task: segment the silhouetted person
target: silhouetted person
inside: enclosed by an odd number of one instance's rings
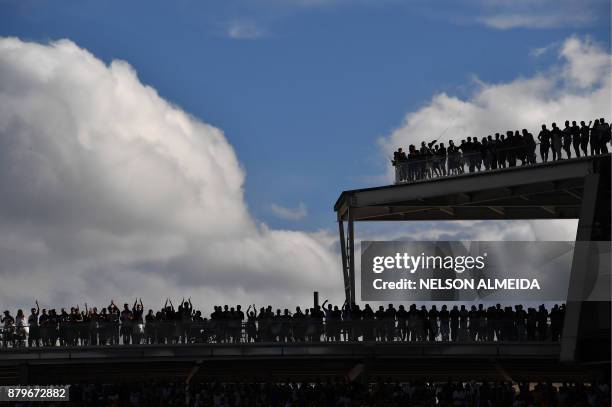
[[[581,136],[580,138],[581,131],[580,133],[580,128],[577,124],[576,121],[572,121],[572,124],[570,132],[571,132],[572,145],[576,156],[578,159],[581,155],[580,150],[580,142]]]
[[[563,315],[557,304],[555,304],[551,310],[550,315],[551,324],[550,322],[551,338],[552,341],[558,341],[560,337],[561,332],[561,328]]]
[[[538,135],[538,139],[540,143],[540,155],[543,162],[547,162],[550,149],[551,145],[551,132],[547,129],[545,124],[542,124],[542,129]]]
[[[488,149],[490,154],[490,161],[491,169],[497,169],[498,166],[497,163],[496,142],[490,134],[487,138]]]
[[[377,337],[377,341],[383,341],[387,340],[385,319],[386,315],[385,310],[383,306],[379,306],[379,309],[375,312]]]
[[[31,308],[31,313],[28,319],[29,332],[28,339],[28,347],[36,346],[40,346],[40,334],[39,321],[40,309],[37,300],[36,303],[36,308]]]
[[[429,317],[428,312],[425,306],[422,306],[419,312],[420,325],[419,330],[419,337],[421,341],[425,341],[428,340],[428,335],[430,331]]]
[[[373,341],[375,338],[373,322],[374,320],[374,313],[372,309],[369,304],[365,304],[362,314],[363,324],[362,322],[363,338],[364,341]]]
[[[132,312],[129,308],[128,304],[126,303],[123,310],[121,311],[120,316],[121,326],[120,333],[124,344],[129,344],[132,332]]]
[[[441,310],[439,314],[440,324],[440,332],[442,341],[449,341],[450,325],[449,326],[450,320],[450,314],[448,310],[446,305],[443,305]]]
[[[507,131],[506,134],[505,146],[506,150],[506,155],[509,167],[515,167],[517,158],[516,144],[514,136],[512,131]]]
[[[385,310],[383,320],[384,318],[384,323],[385,339],[388,341],[393,341],[395,336],[395,321],[396,311],[392,304],[389,304],[387,309]]]
[[[525,151],[525,159],[528,164],[532,165],[536,163],[536,143],[532,134],[525,129],[523,129],[522,134]]]
[[[451,341],[456,342],[458,338],[459,334],[459,311],[457,306],[453,306],[452,310],[450,312],[450,321]]]
[[[408,312],[405,310],[404,305],[399,305],[399,307],[396,315],[397,319],[397,326],[400,340],[404,342],[407,338],[407,328]]]
[[[590,145],[591,155],[598,155],[600,150],[600,136],[599,121],[600,120],[596,119],[593,124],[593,126],[590,131],[590,140],[589,138]]]
[[[600,119],[595,119],[592,126],[591,131],[591,136],[590,140],[591,148],[592,155],[597,155],[601,154],[601,147],[603,143],[603,134]]]
[[[565,126],[562,132],[562,145],[568,159],[571,159],[571,150],[572,136],[572,132],[569,121],[565,120]]]
[[[541,341],[545,341],[547,336],[548,330],[548,312],[544,306],[545,305],[540,305],[537,314],[537,323],[538,339]]]
[[[463,342],[467,341],[469,337],[468,332],[468,311],[465,307],[465,305],[461,305],[461,307],[459,311],[459,335],[458,340]]]
[[[475,169],[480,172],[482,168],[482,145],[480,141],[475,137],[474,136],[472,143],[472,155],[474,162]]]
[[[590,122],[587,126],[583,120],[579,123],[581,124],[580,131],[580,147],[584,156],[588,156],[588,147],[590,139],[590,127],[592,122]]]
[[[416,305],[412,304],[408,312],[408,332],[410,337],[410,341],[413,342],[420,339],[419,328],[420,323],[419,314],[418,310],[416,309]]]
[[[460,156],[459,148],[455,145],[453,140],[449,140],[449,146],[447,149],[447,159],[448,175],[456,175],[462,173],[459,168]]]
[[[599,118],[600,128],[600,154],[608,154],[608,149],[607,144],[610,143],[612,137],[611,128],[609,124],[605,122],[604,118]]]
[[[476,341],[480,324],[478,311],[475,305],[472,305],[468,313],[469,327],[468,326],[469,332],[469,337],[471,341]]]
[[[0,318],[0,323],[2,323],[3,331],[2,337],[3,343],[4,348],[8,347],[9,343],[13,346],[14,324],[15,322],[14,317],[10,316],[10,311],[5,310],[2,318]]]
[[[429,337],[430,341],[434,341],[437,339],[439,331],[439,327],[438,322],[439,313],[436,307],[436,305],[433,305],[428,314],[429,328]]]
[[[515,305],[515,311],[514,316],[515,314],[516,339],[520,341],[524,341],[527,337],[526,324],[527,314],[521,305]]]
[[[492,167],[492,160],[491,151],[492,153],[491,147],[489,144],[489,139],[492,137],[489,135],[487,139],[487,137],[483,137],[481,143],[481,159],[484,167],[486,171],[491,169]]]
[[[526,157],[527,153],[526,145],[526,141],[517,129],[514,134],[514,138],[513,147],[516,153],[516,159],[521,162],[521,166],[527,165],[527,161]]]
[[[505,138],[503,134],[496,133],[496,142],[497,160],[499,168],[506,168],[507,145]]]
[[[556,123],[552,123],[551,138],[551,142],[553,158],[553,161],[562,160],[561,154],[562,144],[562,134],[561,130],[557,127]]]
[[[406,180],[407,178],[406,163],[407,159],[406,155],[403,151],[402,148],[398,148],[398,150],[394,152],[392,163],[395,169],[396,182],[401,182]]]
[[[440,166],[442,173],[442,175],[446,176],[447,174],[446,162],[447,158],[447,150],[443,143],[440,143],[437,153],[440,158]]]
[[[478,340],[481,341],[486,341],[487,339],[487,322],[486,318],[487,314],[486,310],[484,308],[483,304],[479,304],[478,311],[478,318],[479,322],[478,333]]]

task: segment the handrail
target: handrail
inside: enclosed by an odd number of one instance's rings
[[[557,155],[556,159],[544,160],[541,155],[536,154],[536,149],[540,142],[527,146],[495,148],[489,151],[494,155],[487,160],[482,154],[482,150],[465,152],[457,150],[454,155],[450,156],[447,151],[445,155],[437,155],[432,151],[430,155],[424,159],[415,159],[409,155],[402,161],[390,160],[395,169],[395,184],[402,184],[427,179],[434,179],[468,173],[479,173],[497,170],[501,170],[518,167],[525,167],[546,162],[552,162],[579,159],[582,155],[573,157],[561,158],[561,151],[567,151],[564,147],[554,151],[552,144],[545,150],[553,152],[553,156]],[[496,156],[500,151],[506,154],[511,151],[524,151],[525,155],[510,158]],[[583,155],[593,157],[608,154],[606,143],[596,153]],[[469,157],[475,157],[474,161],[470,163]],[[468,172],[464,167],[468,164]],[[499,166],[502,161],[504,166]],[[588,150],[582,149],[583,153]]]
[[[509,325],[505,325],[496,319],[488,321],[484,318],[479,317],[472,320],[468,318],[427,320],[426,326],[421,319],[315,321],[311,320],[284,321],[264,320],[243,322],[223,320],[191,321],[155,321],[147,323],[131,323],[90,321],[82,322],[62,322],[32,326],[16,325],[0,328],[0,341],[3,348],[14,347],[30,347],[75,346],[184,343],[249,343],[272,342],[406,342],[481,342],[530,341],[551,342],[559,339],[560,330],[552,325],[549,317],[544,325],[539,320]]]

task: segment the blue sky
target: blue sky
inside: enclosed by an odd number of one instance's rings
[[[563,41],[572,35],[589,36],[609,50],[610,44],[610,5],[608,1],[541,0],[508,2],[503,0],[395,1],[292,0],[99,2],[75,1],[1,1],[0,6],[0,35],[43,42],[67,37],[103,60],[124,59],[136,69],[141,80],[155,88],[164,97],[195,116],[223,130],[246,171],[246,200],[253,214],[273,227],[309,230],[335,228],[332,206],[341,190],[373,185],[371,177],[385,173],[387,162],[376,141],[400,126],[405,115],[428,103],[439,92],[466,98],[473,92],[475,76],[488,83],[501,83],[547,70],[558,58],[553,52],[534,57],[533,50]],[[272,210],[272,205],[299,208],[299,215],[285,220]]]

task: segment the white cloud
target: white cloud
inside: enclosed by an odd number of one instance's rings
[[[528,28],[545,29],[552,28],[583,27],[595,24],[600,20],[609,19],[609,3],[605,0],[494,0],[480,0],[477,20],[482,23],[492,28],[499,29]]]
[[[247,40],[258,39],[266,36],[266,31],[256,23],[251,21],[232,21],[227,25],[226,30],[226,34],[229,38],[242,40],[247,39]]]
[[[12,39],[0,39],[0,181],[0,296],[5,307],[29,306],[35,297],[48,307],[87,302],[103,305],[111,296],[120,299],[142,296],[150,307],[159,307],[166,297],[191,296],[202,309],[217,303],[308,304],[313,289],[335,302],[343,294],[335,231],[312,233],[271,229],[253,220],[243,199],[245,174],[223,132],[191,116],[161,98],[152,87],[143,85],[127,62],[115,61],[107,65],[68,40],[43,45]],[[610,111],[610,55],[589,40],[570,38],[559,47],[560,65],[545,73],[500,84],[479,83],[472,97],[464,100],[445,94],[435,95],[426,106],[407,115],[401,127],[379,142],[386,158],[397,146],[417,142],[422,135],[436,135],[449,128],[444,138],[460,138],[520,127],[534,128],[545,122],[606,116]],[[464,222],[411,225],[408,230],[366,230],[357,237],[441,239],[539,240],[573,236],[576,222]],[[292,210],[276,205],[287,214],[301,214],[300,206]]]
[[[563,25],[576,26],[582,26],[594,20],[588,16],[556,15],[544,16],[538,15],[516,14],[499,14],[480,17],[480,21],[489,27],[503,30],[515,28],[541,28],[541,29],[558,27]]]
[[[602,87],[610,93],[611,69],[612,60],[610,54],[605,52],[596,44],[589,40],[581,40],[575,37],[566,40],[560,50],[560,57],[568,62],[563,66],[565,78],[569,83],[581,88],[589,88],[595,86]],[[610,113],[610,98],[603,107],[608,107],[605,113]]]
[[[360,239],[373,241],[378,240],[443,241],[455,240],[508,241],[533,241],[553,239],[562,241],[575,239],[577,220],[566,220],[558,222],[553,222],[546,220],[539,220],[528,222],[512,220],[514,221],[468,221],[412,222],[408,223],[398,222],[391,224],[386,222],[376,223],[366,223],[357,228]]]
[[[552,51],[553,50],[559,47],[559,43],[556,43],[556,42],[543,47],[540,47],[530,50],[529,55],[536,58],[541,56]]]
[[[483,137],[492,133],[525,128],[536,131],[542,123],[561,122],[568,120],[588,120],[601,117],[609,117],[612,110],[612,100],[611,55],[588,38],[569,37],[558,47],[559,65],[531,77],[520,77],[507,83],[489,84],[477,81],[472,97],[463,99],[444,93],[434,95],[431,100],[418,110],[407,114],[401,126],[379,141],[382,152],[381,158],[388,157],[398,147],[406,147],[410,144],[419,144],[423,140],[433,140],[444,133],[440,140],[446,144],[450,139],[458,141],[469,136]],[[464,225],[470,232],[457,230],[457,223],[440,223],[426,230],[422,230],[413,236],[427,235],[437,239],[441,237],[486,240],[521,240],[572,239],[575,233],[576,221],[469,222]],[[393,180],[392,167],[386,172],[387,183]]]
[[[302,202],[295,208],[291,208],[282,206],[274,203],[270,205],[271,211],[277,216],[282,219],[294,221],[304,219],[307,215],[307,210],[306,205]]]
[[[359,240],[368,240],[373,241],[382,240],[419,241],[504,241],[574,241],[576,234],[577,220],[545,220],[523,221],[515,221],[468,221],[418,222],[372,222],[358,223],[356,229],[356,235]],[[357,271],[361,266],[361,256],[357,254],[356,259]],[[387,306],[385,302],[371,302],[370,305],[380,305]],[[357,296],[361,293],[358,277]]]
[[[152,307],[158,307],[167,298],[191,297],[205,307],[223,302],[289,305],[310,303],[312,289],[330,295],[341,294],[340,263],[334,251],[336,237],[325,232],[313,233],[270,229],[253,221],[244,201],[243,190],[245,175],[232,148],[221,131],[193,117],[161,98],[154,89],[141,83],[130,64],[117,60],[108,65],[66,39],[46,45],[0,38],[0,231],[0,295],[4,307],[29,306],[36,297],[48,308],[85,302],[103,304],[111,297],[122,299],[140,296]]]
[[[426,139],[433,140],[444,133],[440,141],[447,143],[449,139],[458,141],[469,136],[483,137],[496,132],[526,128],[536,131],[542,123],[559,122],[566,120],[587,120],[611,115],[611,66],[612,60],[610,54],[588,38],[569,37],[559,48],[559,65],[530,77],[521,77],[506,83],[489,84],[477,80],[473,94],[465,100],[445,93],[437,94],[423,107],[406,115],[402,124],[388,136],[378,140],[384,156],[389,156],[399,146],[406,147]],[[392,180],[392,169],[388,169],[388,179]]]

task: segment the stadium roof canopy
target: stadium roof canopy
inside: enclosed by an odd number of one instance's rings
[[[407,183],[371,188],[343,191],[334,206],[338,221],[346,304],[355,304],[357,300],[355,274],[355,238],[354,223],[360,221],[422,221],[548,219],[578,219],[576,241],[611,241],[611,194],[610,190],[611,154],[606,154],[497,170],[443,177]],[[561,359],[565,361],[573,360],[578,356],[586,360],[589,349],[605,348],[610,342],[610,302],[569,302],[564,325]],[[569,290],[574,294],[597,283],[597,275],[584,272],[591,256],[589,250],[581,248],[574,252]],[[588,333],[584,326],[593,326]],[[583,319],[597,319],[584,323]],[[602,358],[609,361],[609,353]]]
[[[525,167],[518,167],[430,179],[407,183],[370,188],[343,191],[334,206],[339,221],[348,220],[359,221],[373,221],[390,220],[394,221],[443,220],[576,219],[580,217],[580,211],[586,176],[598,171],[606,163],[609,170],[610,155],[542,163]]]

